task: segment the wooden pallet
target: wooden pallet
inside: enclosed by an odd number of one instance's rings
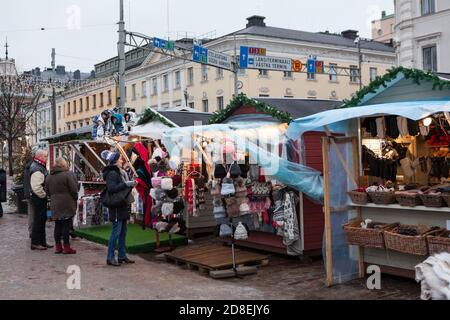
[[[212,271],[231,269],[233,265],[231,248],[218,244],[206,244],[202,245],[198,245],[181,248],[179,248],[170,253],[166,253],[165,256],[166,261],[174,263],[179,266],[183,266],[190,270],[197,270],[202,273],[208,273]],[[236,265],[238,267],[251,266],[264,266],[269,263],[268,256],[255,253],[239,249],[235,249]]]

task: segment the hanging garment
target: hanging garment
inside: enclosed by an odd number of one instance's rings
[[[386,137],[386,133],[385,120],[382,116],[381,118],[377,118],[376,121],[377,131],[377,135],[380,139],[384,139]]]
[[[414,173],[412,162],[409,158],[408,158],[407,157],[401,160],[400,161],[401,167],[406,177],[410,178],[413,177]]]
[[[377,130],[377,126],[376,119],[374,118],[367,118],[363,121],[362,126],[363,127],[364,127],[366,131],[366,132],[370,133],[372,137],[376,137],[378,133]]]
[[[402,137],[406,137],[409,136],[408,122],[406,118],[402,117],[398,116],[400,117],[397,117],[397,125],[399,130]]]
[[[425,126],[422,122],[419,126],[420,133],[423,137],[427,137],[429,135],[430,131],[430,127]]]
[[[387,136],[393,139],[397,139],[399,137],[400,133],[398,128],[397,117],[395,116],[386,116],[385,119],[386,130]]]
[[[407,119],[407,123],[408,127],[409,135],[414,137],[415,135],[416,137],[419,133],[419,127],[418,122],[410,119]]]

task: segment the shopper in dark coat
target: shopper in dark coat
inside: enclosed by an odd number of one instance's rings
[[[70,245],[70,232],[72,224],[72,219],[76,214],[78,194],[78,185],[75,176],[69,169],[67,161],[61,157],[55,160],[55,166],[46,180],[46,192],[50,199],[50,208],[52,212],[52,218],[55,222],[54,239],[55,237],[55,254],[76,254],[76,250],[72,249]],[[61,245],[61,240],[63,240],[64,246]]]
[[[103,171],[103,177],[106,184],[107,192],[114,194],[129,189],[130,195],[127,202],[122,207],[116,208],[108,208],[109,210],[110,221],[113,223],[113,227],[108,246],[107,264],[113,266],[119,266],[123,263],[133,263],[135,262],[127,258],[125,244],[127,232],[127,224],[130,217],[130,206],[133,200],[131,193],[136,184],[134,181],[129,181],[127,174],[123,169],[124,159],[116,152],[104,151],[101,156],[108,161],[108,165]],[[118,263],[115,258],[115,249],[118,240]]]

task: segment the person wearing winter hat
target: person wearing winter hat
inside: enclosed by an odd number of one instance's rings
[[[108,245],[107,265],[118,267],[123,263],[130,264],[135,263],[127,257],[126,253],[125,242],[127,234],[127,224],[130,217],[130,205],[134,200],[131,191],[136,185],[135,181],[129,181],[127,173],[123,170],[124,160],[121,155],[117,152],[104,151],[100,156],[108,162],[108,166],[103,169],[103,177],[106,184],[107,192],[114,194],[128,189],[130,192],[123,206],[116,208],[109,208],[109,212],[110,220],[113,224],[113,228],[111,234]],[[118,262],[115,258],[115,249],[118,241]]]

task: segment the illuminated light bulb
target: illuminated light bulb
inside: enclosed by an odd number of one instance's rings
[[[424,126],[428,127],[430,126],[432,122],[432,118],[429,117],[429,118],[424,119],[423,122]]]

